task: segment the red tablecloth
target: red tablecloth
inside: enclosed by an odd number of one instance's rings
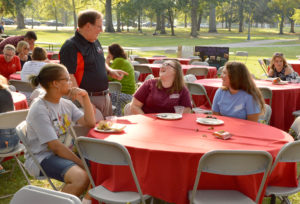
[[[198,162],[202,155],[208,151],[220,149],[241,150],[261,150],[268,151],[275,158],[279,150],[285,143],[293,141],[292,137],[286,133],[276,128],[250,121],[221,116],[217,116],[224,121],[224,125],[217,126],[211,131],[208,126],[197,124],[195,120],[197,117],[206,115],[190,114],[184,114],[183,119],[171,121],[156,119],[152,113],[148,115],[136,115],[119,118],[117,122],[122,124],[126,124],[125,132],[120,134],[104,133],[99,133],[92,129],[88,135],[90,137],[114,141],[126,146],[131,156],[143,193],[150,195],[168,202],[181,204],[188,203],[188,193],[193,187]],[[247,195],[254,199],[258,189],[257,182],[261,177],[261,175],[251,176],[225,176],[210,174],[204,174],[200,181],[199,188],[204,189],[237,189]],[[97,185],[102,184],[107,188],[114,191],[125,190],[136,190],[128,167],[114,167],[92,163],[91,168],[93,176]],[[296,171],[296,167],[295,163],[281,163],[268,179],[268,184],[272,185],[291,186],[297,186]],[[212,133],[219,130],[225,130],[230,132],[234,135],[230,140],[221,140],[216,138]]]
[[[183,64],[188,65],[191,59],[187,58],[176,58],[160,57],[145,57],[149,62],[150,63],[152,64],[155,60],[164,60],[171,59],[169,60],[175,59],[179,60],[180,64],[185,65]]]
[[[255,80],[256,85],[259,87],[269,87],[272,91],[272,114],[270,124],[271,125],[280,129],[285,130],[289,129],[294,120],[294,116],[292,114],[293,111],[300,109],[300,84],[292,84],[290,83],[286,85],[273,85],[272,82],[263,80]],[[215,93],[222,83],[222,79],[202,79],[197,81],[194,83],[199,83],[203,85],[206,89],[208,95],[212,103]],[[193,98],[197,106],[200,106],[204,104],[208,107],[205,97],[195,96]]]
[[[50,60],[52,60],[52,56],[55,54],[59,54],[59,52],[57,51],[48,51],[47,54],[47,58]]]
[[[289,64],[293,67],[294,71],[298,72],[299,76],[300,74],[300,60],[289,60],[287,61],[288,63]]]
[[[18,92],[12,92],[12,94],[14,105],[16,110],[26,109],[28,108],[28,104],[26,98],[27,97],[23,94]]]
[[[216,78],[217,76],[217,71],[216,67],[201,65],[181,65],[184,75],[185,75],[188,69],[192,67],[208,68],[208,73],[207,78]],[[159,73],[161,66],[161,64],[142,64],[140,65],[145,65],[149,66],[152,70],[153,74],[155,77],[159,77]],[[144,81],[144,80],[148,74],[141,74],[139,78],[139,81]],[[196,77],[199,79],[201,79],[201,77]]]
[[[13,73],[15,74],[11,74],[9,77],[9,80],[13,79],[14,80],[21,80],[21,75],[18,73]]]

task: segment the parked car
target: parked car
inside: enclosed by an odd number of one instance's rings
[[[14,24],[14,20],[8,18],[4,18],[4,17],[0,20],[3,21],[5,25],[13,25]]]
[[[41,24],[41,22],[33,19],[31,18],[28,18],[24,19],[25,26],[26,25],[33,25],[40,26]]]
[[[151,22],[146,22],[141,25],[144,27],[150,27],[151,26]],[[153,22],[152,25],[152,27],[156,26],[156,23]]]
[[[58,21],[56,24],[56,20],[50,20],[48,21],[47,21],[44,23],[48,26],[57,26],[55,25],[60,26],[64,26],[64,24],[63,23]]]

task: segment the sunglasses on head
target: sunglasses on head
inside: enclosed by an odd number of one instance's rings
[[[278,56],[283,57],[283,53],[274,53],[274,56]]]
[[[161,65],[164,66],[169,66],[175,69],[175,66],[168,62],[165,62]]]

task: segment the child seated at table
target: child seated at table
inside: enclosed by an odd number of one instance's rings
[[[268,77],[278,77],[282,80],[287,81],[291,81],[291,79],[295,79],[297,77],[297,73],[293,71],[293,69],[288,65],[286,60],[284,57],[283,53],[274,53],[270,63],[270,68],[268,73]]]
[[[223,81],[222,87],[218,89],[214,97],[212,108],[213,114],[217,115],[221,115],[243,119],[254,121],[258,121],[260,114],[264,112],[264,101],[263,97],[261,93],[254,82],[245,64],[238,62],[227,62],[221,76]]]

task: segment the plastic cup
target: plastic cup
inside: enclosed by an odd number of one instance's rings
[[[184,111],[184,106],[174,106],[175,112],[176,113],[182,115]]]
[[[117,116],[108,116],[105,118],[108,123],[110,126],[110,127],[114,125],[117,121]]]

